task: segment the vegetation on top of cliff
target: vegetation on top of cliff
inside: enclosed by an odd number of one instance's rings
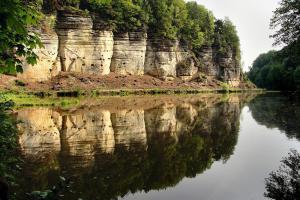
[[[20,57],[25,57],[30,64],[35,64],[37,57],[33,49],[41,45],[40,41],[37,35],[28,31],[28,27],[36,26],[39,22],[40,11],[47,14],[54,13],[58,10],[70,9],[89,11],[98,24],[105,29],[113,30],[116,34],[125,32],[142,31],[147,32],[150,38],[158,38],[168,40],[178,40],[195,53],[198,54],[203,46],[209,46],[214,45],[222,57],[227,52],[232,52],[235,59],[239,62],[240,56],[239,39],[235,27],[229,19],[221,20],[216,20],[212,12],[196,2],[186,2],[183,0],[14,0],[7,2],[1,1],[0,5],[1,25],[0,40],[2,45],[0,49],[0,72],[11,73],[22,70]]]
[[[248,74],[249,79],[254,82],[257,86],[269,89],[282,90],[300,90],[300,33],[299,29],[300,25],[300,0],[282,0],[279,7],[274,11],[274,15],[270,24],[272,29],[279,29],[271,37],[275,39],[275,45],[279,44],[283,44],[287,45],[280,51],[272,51],[260,55],[254,62]]]
[[[183,42],[189,44],[190,47],[195,51],[199,51],[203,45],[212,45],[214,38],[215,22],[215,18],[212,12],[207,10],[204,6],[200,5],[199,5],[195,2],[187,2],[186,5],[187,12],[188,14],[183,27],[180,32],[180,37]]]
[[[225,56],[229,53],[227,52],[232,52],[232,53],[237,60],[240,61],[241,57],[240,50],[240,43],[235,26],[233,24],[228,18],[225,18],[225,20],[217,20],[215,23],[215,30],[214,41],[213,45],[219,50],[218,52],[220,56]]]

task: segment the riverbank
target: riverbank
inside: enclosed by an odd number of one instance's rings
[[[34,94],[38,96],[55,96],[59,97],[68,96],[93,96],[134,95],[157,94],[191,94],[212,92],[216,93],[231,92],[262,91],[249,82],[242,82],[239,87],[231,87],[226,83],[200,75],[192,80],[190,81],[186,81],[176,78],[169,81],[165,81],[149,76],[122,75],[111,73],[110,75],[102,76],[98,76],[86,74],[70,73],[62,73],[57,76],[47,81],[35,82],[26,81],[15,77],[14,76],[0,75],[0,90],[3,92],[17,93]]]

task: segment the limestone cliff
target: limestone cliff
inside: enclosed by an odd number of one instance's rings
[[[114,37],[114,41],[113,56],[111,66],[111,71],[124,75],[144,75],[144,65],[145,61],[146,49],[147,34],[140,32],[131,32],[129,33],[119,34]]]
[[[188,53],[181,49],[179,44],[178,41],[167,41],[154,39],[150,39],[147,43],[147,47],[145,65],[145,73],[165,80],[169,78],[174,78],[177,76],[176,69],[177,64],[184,59],[185,55],[187,57]]]
[[[100,75],[106,75],[112,72],[123,75],[142,75],[146,74],[164,80],[171,80],[175,78],[179,78],[183,80],[190,80],[199,73],[205,74],[208,77],[229,83],[234,86],[238,86],[241,79],[240,75],[241,73],[240,67],[233,53],[229,51],[224,55],[220,56],[215,48],[210,46],[204,46],[201,51],[196,55],[178,41],[170,41],[159,38],[147,37],[147,33],[141,32],[131,32],[114,34],[111,30],[100,25],[102,20],[81,11],[61,10],[57,12],[56,21],[56,25],[46,34],[41,30],[41,38],[45,48],[36,50],[39,57],[37,66],[32,66],[25,64],[24,73],[20,76],[29,81],[44,81],[56,75],[61,71],[86,73]]]
[[[113,36],[112,32],[93,29],[93,22],[91,17],[80,14],[75,12],[67,11],[60,11],[57,16],[56,31],[58,35],[59,40],[59,44],[58,53],[60,57],[62,68],[61,70],[64,71],[85,72],[99,74],[104,75],[109,74],[112,55],[113,53]]]

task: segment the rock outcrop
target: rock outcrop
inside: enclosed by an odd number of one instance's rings
[[[31,81],[45,81],[58,74],[59,71],[61,71],[60,66],[60,61],[58,55],[58,37],[56,33],[55,32],[51,32],[49,33],[40,33],[40,37],[41,41],[42,42],[44,47],[42,48],[38,48],[34,51],[38,56],[37,64],[33,66],[27,63],[23,65],[23,70],[25,72],[17,75],[23,79]]]
[[[234,86],[238,86],[240,82],[241,78],[241,70],[239,65],[235,59],[233,58],[235,57],[232,52],[233,51],[229,51],[224,55],[219,57],[218,59],[218,63],[220,70],[220,71],[219,75],[221,80],[227,82],[231,85]]]
[[[204,46],[199,54],[200,59],[202,64],[202,71],[208,76],[214,78],[218,78],[219,74],[220,74],[220,70],[218,65],[214,62],[214,57],[216,56],[213,51],[213,48],[209,46]]]
[[[142,32],[131,32],[129,33],[119,34],[114,37],[114,44],[112,61],[111,66],[111,71],[119,74],[126,75],[144,75],[144,67],[146,51],[147,34]]]
[[[100,75],[106,75],[112,72],[122,75],[142,75],[146,74],[164,80],[172,80],[175,78],[179,78],[183,80],[190,80],[199,73],[205,74],[208,77],[226,82],[233,86],[238,86],[241,79],[241,69],[232,52],[228,51],[226,55],[219,56],[215,47],[204,46],[200,52],[196,55],[190,51],[177,40],[170,41],[151,37],[148,38],[146,33],[142,32],[134,32],[113,34],[113,32],[104,26],[98,16],[91,16],[83,11],[59,10],[57,14],[55,29],[50,30],[50,34],[46,34],[41,31],[41,38],[46,49],[38,49],[37,52],[39,59],[37,66],[32,66],[25,63],[24,72],[20,77],[29,81],[44,81],[58,74],[60,71],[86,73]]]
[[[187,56],[188,58],[188,53],[181,48],[178,41],[167,41],[161,40],[149,39],[147,43],[147,47],[145,65],[145,74],[147,74],[160,78],[164,80],[171,79],[175,78],[177,75],[176,70],[177,72],[176,67],[179,62],[184,60]]]
[[[105,31],[93,29],[93,22],[91,17],[80,14],[75,12],[67,11],[59,11],[57,16],[57,20],[56,31],[58,35],[59,39],[59,46],[58,53],[60,57],[62,67],[62,71],[86,72],[96,74],[105,75],[110,73],[110,68],[111,60],[113,52],[113,35],[111,31]]]

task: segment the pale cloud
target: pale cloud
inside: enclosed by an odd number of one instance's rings
[[[257,56],[262,53],[266,52],[272,49],[276,49],[272,46],[273,40],[268,36],[273,32],[269,28],[269,24],[274,10],[278,7],[280,0],[197,0],[198,3],[203,5],[207,8],[212,11],[217,18],[222,18],[229,17],[233,22],[236,26],[241,41],[242,59],[244,63],[244,70],[247,70]]]

